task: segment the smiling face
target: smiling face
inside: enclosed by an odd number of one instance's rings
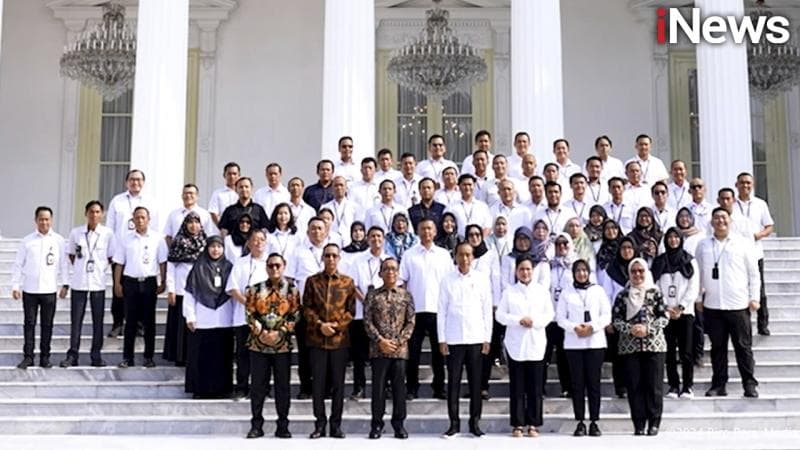
[[[527,285],[532,281],[533,275],[533,266],[531,260],[524,260],[517,265],[515,273],[518,280],[522,283]]]
[[[644,284],[645,280],[645,273],[648,267],[644,267],[640,262],[635,262],[637,263],[632,264],[629,270],[629,275],[631,284],[635,287],[640,287]]]
[[[270,280],[275,281],[279,280],[283,275],[285,267],[284,259],[281,257],[276,255],[268,258],[266,263],[267,273]]]

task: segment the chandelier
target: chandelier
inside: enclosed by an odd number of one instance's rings
[[[433,0],[437,6],[427,11],[426,27],[421,33],[418,39],[395,51],[388,64],[387,70],[389,79],[416,92],[432,97],[445,98],[456,92],[467,92],[473,84],[486,80],[487,76],[487,65],[476,49],[468,44],[460,42],[448,25],[449,12],[438,7],[441,0]]]
[[[768,99],[790,89],[800,82],[800,49],[790,43],[782,44],[771,44],[764,38],[759,44],[748,44],[748,65],[749,81],[753,95],[762,99]],[[757,0],[755,10],[749,13],[753,23],[757,23],[759,17],[771,18],[773,14],[764,4],[764,0]]]
[[[102,23],[96,26],[93,30],[85,32],[73,43],[67,46],[60,60],[60,73],[100,92],[106,101],[110,101],[120,96],[132,87],[134,80],[136,52],[136,37],[132,27],[125,22],[125,6],[114,3],[104,3]]]

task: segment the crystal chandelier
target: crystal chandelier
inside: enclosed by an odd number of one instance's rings
[[[768,99],[790,89],[800,82],[800,49],[790,43],[782,44],[771,44],[764,38],[759,44],[748,44],[748,65],[749,81],[753,96],[763,99]],[[764,4],[763,0],[757,0],[755,9],[750,13],[753,23],[757,23],[759,17],[764,17],[768,19],[774,15]]]
[[[448,25],[449,12],[438,7],[441,0],[433,0],[437,7],[426,11],[427,19],[426,26],[417,40],[396,50],[387,67],[389,79],[416,92],[432,97],[445,98],[456,92],[467,92],[473,84],[486,80],[487,76],[487,65],[476,49],[468,44],[460,42]]]
[[[124,15],[125,6],[114,3],[104,3],[102,23],[96,26],[93,30],[85,32],[77,41],[66,47],[60,61],[60,74],[98,90],[107,101],[115,99],[131,88],[133,84],[135,71],[136,37],[132,26],[126,24]]]

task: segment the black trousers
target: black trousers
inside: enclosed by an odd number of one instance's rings
[[[544,369],[544,378],[546,383],[547,377],[547,368],[551,364],[553,352],[555,352],[560,387],[562,392],[569,391],[571,386],[569,366],[566,357],[564,349],[564,330],[555,322],[551,322],[546,328],[547,343],[544,358],[545,365]]]
[[[588,397],[589,409],[589,420],[594,421],[599,420],[601,396],[601,375],[605,349],[595,349],[565,350],[571,374],[571,385],[572,401],[575,419],[581,421],[585,420],[585,396]]]
[[[392,387],[392,411],[391,424],[395,430],[402,426],[406,416],[406,393],[405,382],[406,360],[393,358],[374,358],[371,361],[372,377],[371,411],[372,415],[371,424],[372,429],[383,429],[384,425],[383,417],[386,401],[386,390],[380,387],[385,385],[387,378],[391,380]]]
[[[545,366],[544,361],[517,361],[508,356],[508,371],[510,386],[510,422],[512,427],[533,426],[537,427],[543,425],[543,398]]]
[[[49,358],[51,350],[51,342],[53,326],[53,322],[56,309],[56,293],[46,294],[34,294],[23,292],[22,296],[24,317],[23,327],[24,335],[23,356],[33,358],[34,354],[35,338],[35,327],[40,306],[41,308],[41,332],[40,357]]]
[[[760,332],[768,329],[769,317],[769,312],[768,308],[764,277],[764,262],[763,258],[758,260],[758,268],[761,282],[760,287],[760,307],[757,313],[757,327]]]
[[[627,378],[628,401],[632,420],[635,428],[640,429],[644,428],[647,422],[658,426],[662,415],[663,403],[664,353],[646,352],[638,352],[632,354],[622,355],[625,363]]]
[[[246,395],[249,391],[250,363],[250,351],[247,347],[247,339],[250,333],[250,329],[248,325],[243,325],[234,328],[236,364],[236,381],[235,390]]]
[[[474,425],[480,420],[482,408],[482,401],[480,393],[480,382],[482,365],[481,360],[481,344],[448,345],[449,354],[446,358],[448,375],[447,396],[448,414],[451,424],[460,424],[459,415],[459,404],[462,370],[466,364],[467,376],[470,396],[469,413],[469,425]]]
[[[90,355],[93,362],[101,360],[101,351],[103,344],[103,325],[105,301],[105,291],[87,291],[71,290],[71,317],[70,346],[67,352],[67,357],[77,360],[79,355],[81,334],[86,308],[87,300],[90,304],[92,321],[92,341]]]
[[[342,420],[345,374],[348,359],[349,348],[343,348],[328,350],[310,346],[309,353],[311,363],[313,411],[315,418],[315,426],[322,429],[329,421],[331,430],[340,429]],[[324,401],[327,392],[328,380],[332,394],[331,411],[330,420],[327,419]]]
[[[144,353],[144,359],[152,359],[155,351],[155,323],[157,295],[157,282],[156,277],[150,277],[141,282],[129,277],[123,277],[122,281],[125,315],[128,319],[124,325],[123,360],[133,363],[135,342],[137,331],[137,323],[143,323],[145,348]]]
[[[693,387],[694,361],[693,343],[692,341],[694,330],[694,316],[684,314],[675,320],[670,320],[664,331],[667,345],[666,360],[666,367],[668,383],[671,389],[680,389],[680,384],[681,378],[678,373],[677,365],[679,357],[680,361],[683,383],[683,390]]]
[[[728,380],[728,338],[733,344],[737,364],[744,387],[759,385],[754,376],[754,360],[752,350],[752,337],[751,314],[749,309],[737,310],[720,310],[705,308],[705,329],[711,343],[712,381],[712,388],[724,387]]]
[[[505,332],[505,327],[494,320],[493,319],[492,335],[490,345],[490,352],[486,355],[482,355],[482,365],[481,390],[489,391],[489,384],[493,362],[497,359],[501,358],[502,352],[502,343]],[[500,349],[498,353],[498,348]]]
[[[112,327],[119,327],[123,326],[124,321],[125,317],[125,312],[124,297],[117,297],[114,293],[116,285],[114,282],[112,276],[112,302],[111,306],[112,322]],[[111,267],[111,273],[114,273],[115,269],[118,264],[112,262]]]
[[[434,392],[440,392],[444,391],[444,358],[439,349],[439,344],[437,330],[437,317],[436,313],[423,312],[415,314],[415,327],[409,342],[409,359],[407,365],[407,392],[417,394],[419,386],[419,368],[422,349],[422,344],[427,334],[429,340],[433,377],[432,388]]]
[[[705,331],[704,328],[704,312],[695,306],[695,318],[693,324],[693,338],[692,336],[693,356],[695,362],[704,356]]]
[[[269,385],[270,374],[274,374],[275,384],[275,405],[277,416],[276,424],[278,429],[287,429],[289,424],[288,416],[290,407],[290,372],[291,356],[290,352],[271,354],[249,351],[250,366],[252,381],[250,389],[251,412],[252,416],[251,421],[251,428],[262,429],[264,421],[263,408]]]
[[[362,319],[352,320],[349,325],[349,333],[351,345],[350,350],[350,357],[353,364],[353,390],[364,389],[366,385],[366,379],[365,370],[366,362],[369,357],[369,340],[364,327],[364,323]]]
[[[312,378],[309,353],[309,348],[306,344],[306,334],[307,332],[305,319],[301,316],[295,326],[295,337],[297,345],[297,357],[298,373],[300,381],[300,392],[306,394],[311,395],[312,389]]]
[[[626,390],[626,384],[625,365],[623,360],[618,351],[618,347],[619,333],[615,330],[611,332],[606,331],[607,342],[607,346],[604,359],[612,364],[612,375],[614,387],[617,394],[624,393]]]

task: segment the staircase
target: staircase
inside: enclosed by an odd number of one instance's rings
[[[22,305],[10,297],[10,269],[19,240],[1,240],[0,245],[0,417],[0,434],[217,434],[244,435],[249,428],[249,401],[215,400],[191,400],[183,391],[183,370],[157,358],[158,367],[119,369],[114,366],[121,360],[122,340],[105,339],[103,356],[110,366],[105,368],[88,368],[91,325],[87,311],[81,348],[81,367],[19,370],[14,367],[21,359],[22,337]],[[787,430],[800,428],[800,331],[796,325],[800,319],[800,237],[765,240],[767,293],[770,301],[770,337],[754,336],[754,351],[760,399],[743,399],[738,371],[731,351],[729,396],[722,398],[701,397],[710,384],[711,368],[706,355],[704,365],[695,371],[696,400],[664,400],[663,430],[708,431],[731,430]],[[430,399],[429,383],[432,376],[428,365],[421,368],[421,398],[408,403],[407,427],[410,433],[441,433],[448,424],[446,402]],[[609,368],[607,364],[603,369],[601,425],[604,432],[631,433],[627,401],[614,398]],[[555,366],[551,366],[545,410],[543,432],[570,433],[575,428],[570,400],[557,398]],[[491,381],[492,400],[484,402],[482,428],[488,432],[508,434],[508,378]],[[51,360],[57,365],[65,355],[69,342],[69,298],[57,302]],[[344,432],[365,435],[369,429],[370,407],[368,399],[359,401],[345,400]],[[299,437],[313,429],[311,401],[293,400],[297,390],[297,376],[294,372],[291,412],[291,430]],[[165,299],[158,299],[157,356],[161,353],[166,312]],[[265,406],[266,430],[269,434],[274,424],[274,406],[269,400]],[[111,322],[108,298],[105,323],[107,332]],[[468,412],[468,400],[461,400],[462,415]],[[352,379],[348,370],[346,394],[351,391]],[[137,341],[137,364],[144,343]]]

